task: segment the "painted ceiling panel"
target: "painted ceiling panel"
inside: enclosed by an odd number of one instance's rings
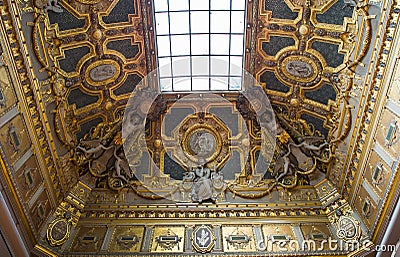
[[[266,54],[270,56],[275,56],[278,52],[284,48],[295,45],[295,40],[292,38],[288,37],[270,36],[268,42],[263,42],[262,47],[262,48],[265,53]]]
[[[266,88],[272,90],[281,92],[285,93],[289,92],[290,88],[290,87],[281,82],[274,74],[272,71],[264,71],[260,77],[260,81],[261,83],[265,83]]]
[[[354,3],[343,1],[337,0],[339,1],[334,1],[330,2],[333,3],[329,8],[321,13],[317,13],[316,16],[316,20],[320,23],[334,24],[338,25],[342,25],[344,22],[345,17],[351,18],[353,15],[354,7]]]
[[[79,88],[74,88],[76,89],[71,90],[69,94],[68,95],[68,101],[69,105],[71,105],[75,104],[75,105],[77,109],[85,107],[85,106],[93,104],[97,102],[99,98],[95,96],[88,94],[84,92]]]
[[[71,11],[60,6],[60,7],[62,11],[61,13],[52,12],[48,12],[48,16],[50,24],[57,24],[59,30],[62,31],[81,29],[85,27],[86,23],[86,19],[84,18],[78,17]]]
[[[117,96],[124,95],[128,94],[129,95],[133,92],[136,86],[142,79],[139,75],[135,74],[129,74],[124,82],[119,86],[115,89],[114,89],[113,93]]]
[[[332,85],[328,84],[324,84],[319,88],[315,90],[307,91],[304,92],[304,96],[308,99],[318,102],[322,104],[327,105],[329,104],[329,100],[335,101],[336,99],[337,93],[335,89]]]
[[[339,45],[325,42],[318,41],[314,41],[313,43],[312,41],[312,49],[317,50],[324,58],[328,66],[335,68],[344,63],[344,55],[340,53],[339,52]]]
[[[272,14],[272,18],[281,19],[295,20],[298,16],[298,12],[294,12],[290,9],[285,1],[275,0],[271,0],[273,1],[263,1],[265,10],[271,12]]]
[[[121,1],[117,1],[111,12],[106,16],[102,17],[102,20],[107,24],[129,22],[129,15],[131,15],[136,14],[135,1],[129,0],[123,0]]]
[[[78,64],[84,56],[85,56],[90,53],[90,48],[87,46],[81,46],[79,47],[65,50],[64,53],[64,58],[60,59],[59,62],[60,68],[67,73],[76,72],[77,70]]]
[[[117,51],[124,55],[125,58],[127,59],[131,59],[135,57],[139,52],[139,47],[136,45],[132,45],[131,39],[124,39],[120,40],[117,40],[108,42],[106,46],[108,49]]]

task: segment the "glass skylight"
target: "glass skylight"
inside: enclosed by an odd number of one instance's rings
[[[156,43],[160,85],[162,91],[171,91],[240,90],[243,64],[246,2],[242,0],[154,0]]]

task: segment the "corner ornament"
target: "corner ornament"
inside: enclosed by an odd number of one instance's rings
[[[352,217],[343,215],[344,216],[340,216],[339,220],[337,222],[337,228],[338,226],[337,235],[341,240],[347,241],[357,240],[360,238],[361,232],[360,226],[359,222]]]
[[[50,223],[47,229],[47,239],[50,245],[53,246],[58,246],[62,245],[65,241],[67,241],[70,235],[71,227],[71,221],[66,218],[61,218],[59,217]]]
[[[201,226],[196,227],[193,232],[191,238],[193,248],[198,252],[202,253],[206,253],[212,251],[212,248],[213,250],[215,244],[216,238],[210,227],[205,225],[201,225]]]

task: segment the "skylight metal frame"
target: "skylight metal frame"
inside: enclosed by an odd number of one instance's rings
[[[208,9],[192,8],[194,2],[207,2],[203,0],[153,0],[153,12],[155,24],[154,32],[155,38],[157,66],[160,68],[157,73],[161,91],[166,92],[210,91],[237,91],[241,89],[242,82],[245,48],[247,1],[243,0],[208,0]],[[208,16],[208,30],[199,32],[193,31],[194,26],[192,17],[195,15],[201,16],[200,14]],[[197,54],[193,48],[195,44],[193,43],[197,35],[202,36],[206,36],[208,41],[208,49],[207,53],[201,54]],[[229,31],[219,31],[213,23],[216,16],[229,13],[229,21],[222,25],[229,23]],[[186,58],[185,57],[189,59],[189,72],[180,74],[174,71],[174,59]],[[181,54],[175,54],[178,48],[173,43],[179,36],[188,36],[189,41],[188,52],[183,50]],[[180,28],[171,28],[171,15],[175,20],[179,15],[176,14],[186,14],[187,22],[187,26],[184,25]],[[203,74],[197,75],[195,71],[196,66],[201,66],[198,61],[203,57],[207,57],[208,74]],[[227,49],[223,47],[215,48],[214,42],[218,36],[228,41]],[[217,63],[226,65],[227,70],[218,74],[214,70]],[[185,79],[190,81],[190,87],[179,89],[176,85]],[[171,8],[171,3],[186,3],[188,8],[177,9]],[[212,3],[224,3],[229,3],[229,8],[214,8]],[[203,84],[209,84],[201,88],[194,85],[194,80],[204,80]],[[168,39],[168,46],[163,48],[158,44],[166,38]],[[165,81],[169,81],[171,87],[169,88],[162,85]],[[219,80],[219,85],[225,85],[224,88],[216,88],[216,84]],[[239,28],[233,28],[235,22],[242,26]],[[168,24],[161,24],[166,17],[168,18]],[[156,5],[166,4],[167,8],[161,8]],[[227,64],[223,64],[220,58],[227,59]],[[239,22],[232,18],[240,16]],[[170,67],[162,65],[168,62]],[[233,44],[239,44],[236,49]],[[240,36],[240,42],[236,39]],[[180,65],[181,68],[186,65]],[[241,4],[242,8],[238,8]],[[185,24],[184,20],[181,24]],[[182,32],[178,31],[182,28]]]

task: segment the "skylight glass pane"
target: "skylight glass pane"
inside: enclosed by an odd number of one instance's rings
[[[208,55],[210,51],[209,50],[209,35],[207,34],[202,34],[198,35],[192,35],[191,38],[191,45],[192,55]]]
[[[209,80],[210,80],[208,76],[206,77],[193,77],[192,80],[192,90],[198,90],[196,91],[205,90],[209,90]]]
[[[230,35],[228,34],[212,34],[211,36],[210,34],[211,42],[211,47],[210,51],[212,55],[229,55],[229,39]]]
[[[155,5],[154,3],[155,11],[155,12],[164,11],[168,11],[168,0],[155,0]]]
[[[162,91],[172,91],[172,78],[161,78],[160,81],[160,86]]]
[[[183,78],[174,78],[173,81],[173,89],[176,91],[191,91],[191,81],[190,77],[187,77]]]
[[[171,65],[171,58],[169,57],[165,57],[167,58],[159,58],[158,61],[159,65],[159,69],[160,77],[170,77],[172,76]]]
[[[192,75],[195,76],[201,75],[205,76],[209,76],[209,57],[207,56],[201,56],[197,57],[193,57],[192,60]]]
[[[209,32],[214,33],[229,33],[230,31],[230,21],[229,16],[230,18],[230,12],[228,11],[212,11],[210,14],[211,31]]]
[[[169,36],[158,36],[157,39],[157,47],[158,55],[159,57],[164,56],[170,56],[170,43]]]
[[[214,10],[230,10],[230,2],[232,1],[228,0],[214,0],[212,1],[211,2],[211,8],[209,9]]]
[[[155,27],[157,58],[159,70],[160,87],[162,91],[220,90],[240,90],[242,85],[242,73],[243,63],[246,4],[246,0],[153,0],[155,13]]]
[[[229,90],[240,90],[241,88],[242,81],[242,77],[230,77],[229,80]]]
[[[190,44],[187,42],[190,42],[190,36],[188,35],[174,35],[172,36],[171,37],[171,52],[172,56],[181,55],[190,55]]]
[[[241,76],[242,74],[242,61],[243,61],[242,57],[231,56],[230,59],[230,74],[233,76]]]
[[[170,33],[173,34],[184,34],[189,33],[189,13],[187,12],[170,12]],[[174,1],[169,1],[172,2]]]
[[[243,43],[244,39],[242,35],[232,35],[231,38],[230,47],[231,45],[230,54],[233,55],[242,55],[243,53]]]
[[[188,4],[188,0],[169,0],[169,11],[175,11],[188,10],[189,8]],[[203,0],[199,0],[197,1],[201,1]]]
[[[216,57],[211,59],[211,64],[210,62],[212,74],[210,75],[227,76],[228,76],[229,72],[229,56],[216,56]]]
[[[158,34],[161,35],[163,34],[168,35],[169,33],[169,26],[168,13],[166,12],[164,13],[157,13],[155,14],[156,18],[156,29]]]
[[[210,83],[210,90],[216,90],[220,91],[227,90],[229,89],[228,84],[228,77],[212,77]]]
[[[184,57],[172,57],[172,68],[173,76],[186,76],[190,77],[191,73],[190,72],[190,58]]]
[[[209,1],[205,0],[190,0],[190,9],[193,10],[209,10]]]
[[[231,32],[234,33],[244,33],[244,11],[232,11],[231,14]]]
[[[232,10],[245,10],[245,2],[246,4],[245,0],[231,0],[232,6]]]
[[[209,12],[207,11],[192,11],[191,14],[190,19],[191,17],[191,23],[190,25],[191,29],[191,33],[208,33],[209,31]]]

